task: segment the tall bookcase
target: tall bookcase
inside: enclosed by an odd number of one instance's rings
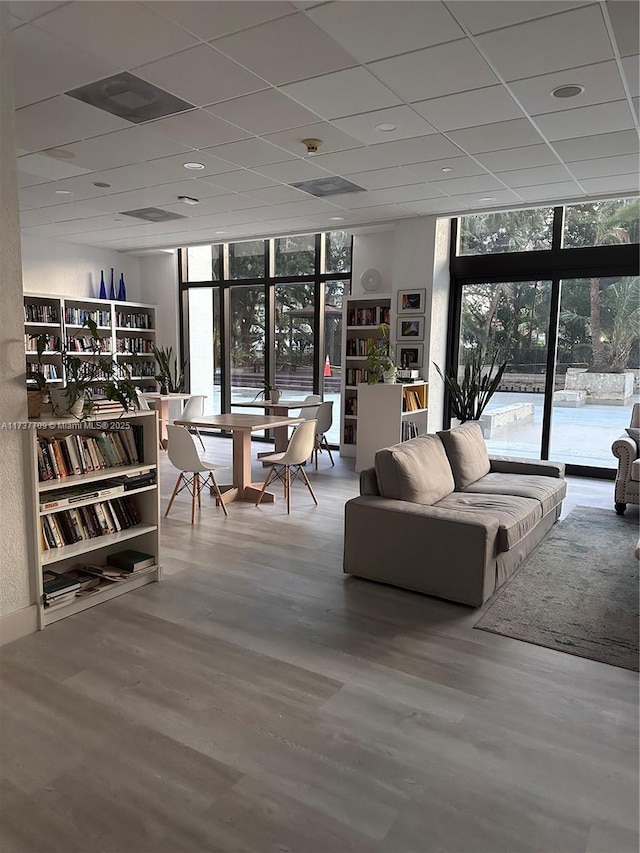
[[[361,421],[360,417],[358,385],[367,382],[369,374],[367,366],[367,349],[371,340],[380,338],[379,325],[383,323],[390,323],[391,297],[381,296],[352,297],[345,300],[343,327],[344,331],[343,348],[343,360],[344,364],[342,388],[342,415],[340,452],[342,456],[352,457],[356,456],[356,449]]]
[[[356,464],[356,472],[373,465],[376,451],[382,448],[397,444],[427,431],[428,384],[422,381],[407,383],[383,383],[359,386],[359,420],[360,426],[357,445]]]
[[[156,389],[155,368],[152,346],[155,342],[156,328],[155,306],[143,303],[125,302],[88,298],[56,297],[45,294],[24,294],[25,316],[25,348],[27,363],[36,361],[35,344],[31,336],[44,332],[50,334],[60,345],[60,349],[44,352],[42,360],[48,383],[54,385],[64,382],[64,371],[62,361],[62,350],[82,358],[96,358],[94,354],[82,351],[83,325],[85,319],[90,318],[96,323],[100,340],[101,356],[111,355],[119,364],[130,362],[136,366],[134,381],[143,390],[151,391]]]
[[[119,416],[101,416],[100,421],[57,420],[50,423],[42,422],[38,429],[29,432],[29,455],[32,498],[31,539],[32,545],[33,587],[37,594],[40,628],[159,579],[161,575],[159,532],[160,504],[158,468],[158,423],[155,411],[142,411]],[[101,582],[101,586],[75,596],[63,603],[45,606],[43,587],[43,572],[63,573],[86,564],[105,566],[111,554],[126,549],[132,549],[155,557],[154,565],[133,573],[124,580]],[[49,470],[55,442],[75,442],[90,438],[102,444],[101,434],[120,433],[128,430],[135,447],[135,460],[114,456],[116,463],[103,468],[95,464],[98,455],[85,454],[86,472],[57,476],[54,465],[52,479],[41,479]],[[115,515],[115,507],[105,512],[104,503],[120,500],[125,496],[133,500],[137,521],[114,531],[98,533],[99,527],[94,520]],[[82,537],[77,541],[68,541],[63,531],[69,531],[72,521],[69,510],[78,510]],[[53,526],[58,540],[52,545],[51,538]],[[136,478],[154,481],[138,485]],[[43,454],[43,442],[52,448]],[[56,515],[55,525],[46,517]]]

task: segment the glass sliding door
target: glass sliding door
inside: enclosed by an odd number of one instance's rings
[[[315,327],[314,294],[315,287],[313,281],[304,283],[280,284],[275,285],[275,386],[288,396],[301,398],[313,392],[314,337]]]
[[[616,461],[611,452],[611,444],[629,426],[632,406],[640,397],[634,387],[638,370],[638,337],[640,326],[640,279],[636,276],[566,279],[561,282],[560,312],[553,419],[550,437],[550,455],[552,459],[583,466],[616,468]]]
[[[218,287],[197,287],[188,289],[188,338],[190,393],[205,395],[204,414],[221,413],[220,306],[220,292]]]
[[[328,401],[333,401],[333,418],[332,425],[327,435],[330,444],[340,444],[341,401],[340,386],[343,368],[342,353],[342,312],[344,295],[349,293],[349,281],[341,280],[327,280],[324,285],[325,289],[325,355],[323,373],[323,400]]]
[[[528,281],[469,284],[463,286],[458,365],[459,378],[463,375],[465,364],[480,345],[491,359],[493,352],[498,351],[498,363],[507,362],[507,367],[498,390],[490,400],[481,420],[489,453],[525,457],[539,457],[541,452],[551,289],[551,281]]]
[[[232,400],[251,400],[264,388],[265,374],[265,348],[266,344],[265,321],[265,285],[241,285],[230,287],[230,380]]]

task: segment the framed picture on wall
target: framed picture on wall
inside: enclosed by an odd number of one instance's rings
[[[423,365],[423,358],[424,344],[419,344],[411,345],[411,344],[397,345],[397,361],[400,368],[402,369],[421,368]]]
[[[424,323],[425,319],[422,315],[421,317],[413,317],[409,318],[399,317],[397,321],[397,339],[402,341],[406,340],[413,341],[422,341],[424,337]]]
[[[398,292],[398,305],[397,309],[398,313],[406,313],[411,312],[420,313],[424,313],[425,309],[426,289],[407,289]]]

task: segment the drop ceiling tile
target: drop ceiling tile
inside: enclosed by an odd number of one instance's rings
[[[414,103],[413,108],[423,116],[435,127],[441,131],[453,130],[481,124],[486,124],[524,117],[523,113],[508,92],[503,86],[492,86],[420,102]]]
[[[361,62],[367,62],[462,38],[464,33],[442,3],[420,3],[399,1],[391,3],[387,2],[329,3],[315,8],[306,14],[348,52]]]
[[[319,138],[323,140],[320,150],[322,154],[343,150],[363,147],[356,139],[344,133],[328,122],[318,122],[311,125],[306,125],[302,127],[265,135],[265,139],[301,157],[306,154],[306,148],[301,140],[305,138]]]
[[[146,125],[130,126],[123,130],[106,134],[65,146],[65,150],[73,154],[73,163],[88,169],[99,171],[127,165],[147,160],[180,153],[188,154],[191,148],[154,132],[154,123]]]
[[[307,198],[307,195],[299,190],[289,186],[279,186],[257,190],[247,191],[245,195],[260,202],[271,205],[276,205],[284,203],[301,201]]]
[[[412,217],[413,213],[399,205],[381,205],[376,207],[370,207],[359,209],[352,209],[351,213],[355,220],[365,224],[369,221],[373,220],[378,221],[392,221],[403,218]]]
[[[224,102],[208,108],[210,112],[256,135],[260,135],[302,126],[317,121],[317,116],[274,88]]]
[[[586,194],[577,182],[568,181],[538,186],[519,187],[517,191],[524,201],[535,201],[546,202],[550,204],[555,204],[562,203],[564,200],[582,197]]]
[[[232,211],[249,210],[256,209],[267,205],[267,202],[241,194],[230,194],[228,195],[207,200],[208,205],[217,207],[220,210]]]
[[[40,225],[40,224],[79,219],[86,217],[101,215],[104,211],[97,207],[93,201],[80,201],[78,202],[71,202],[37,209],[21,211],[20,218],[23,225],[27,226]]]
[[[499,73],[508,81],[612,59],[613,52],[599,5],[595,4],[559,14],[550,19],[540,19],[477,36],[478,43]]]
[[[606,9],[611,21],[619,51],[622,57],[638,54],[639,50],[640,16],[640,8],[637,2],[626,0],[607,0]]]
[[[432,135],[376,145],[372,150],[385,161],[381,165],[387,166],[415,164],[450,157],[461,156],[463,152],[450,140],[439,134]]]
[[[110,213],[117,214],[127,210],[135,210],[147,207],[160,207],[175,200],[173,194],[162,186],[153,186],[151,187],[140,187],[129,191],[96,198],[86,203],[93,205],[93,209],[99,213]],[[157,227],[163,223],[153,223]]]
[[[38,101],[44,100],[65,91],[114,74],[119,69],[111,62],[107,62],[79,48],[70,51],[68,44],[32,25],[25,25],[11,35],[14,101],[17,108]]]
[[[315,228],[315,224],[314,220],[310,218],[300,217],[293,217],[274,220],[269,220],[269,233],[284,233],[289,234]]]
[[[271,83],[278,86],[298,80],[328,73],[356,65],[355,60],[318,27],[302,12],[215,40],[214,47]]]
[[[299,181],[304,181],[328,176],[329,172],[315,164],[313,158],[307,159],[298,159],[292,160],[282,163],[255,167],[257,172],[258,171],[269,177],[285,184],[290,184]]]
[[[623,59],[622,64],[624,72],[632,97],[637,97],[640,93],[640,85],[639,81],[640,73],[640,55],[634,55]]]
[[[467,39],[460,40],[372,63],[369,68],[378,78],[406,101],[411,102],[418,102],[448,94],[489,86],[497,83],[497,78],[471,42]]]
[[[314,156],[314,162],[322,168],[332,173],[340,175],[383,168],[389,165],[388,160],[374,148],[363,147],[351,150],[322,155],[322,154]]]
[[[459,197],[453,198],[440,198],[406,203],[405,207],[409,210],[418,215],[425,215],[439,213],[449,213],[453,214],[468,210],[468,206],[460,201]]]
[[[537,115],[623,99],[625,94],[616,61],[608,61],[593,65],[547,74],[512,82],[508,85],[529,115]],[[570,99],[555,98],[550,94],[555,88],[568,85],[582,85],[585,92]]]
[[[298,82],[282,87],[282,91],[317,114],[327,119],[333,119],[389,107],[401,104],[400,99],[363,67],[357,67]]]
[[[181,155],[175,155],[149,161],[144,165],[145,173],[149,180],[156,184],[175,181],[183,180],[190,175],[195,175],[201,178],[211,175],[216,175],[226,172],[234,171],[234,166],[228,162],[215,156],[213,149],[208,152],[200,151],[193,157],[194,151],[189,156]],[[205,169],[195,172],[184,169],[184,163],[193,160],[204,164]]]
[[[44,154],[32,154],[19,157],[17,163],[18,172],[26,172],[33,176],[37,176],[46,180],[60,180],[82,174],[86,174],[89,170],[81,167],[67,160],[62,160],[47,156],[45,152]],[[40,183],[40,181],[34,181],[34,183]]]
[[[434,183],[421,182],[423,183],[404,186],[395,187],[373,191],[368,194],[372,197],[376,198],[385,203],[390,203],[403,204],[407,202],[435,198],[441,198],[446,194]]]
[[[580,183],[589,194],[606,193],[616,193],[634,195],[640,191],[640,176],[637,170],[630,174],[595,178],[582,179]]]
[[[471,208],[480,208],[488,210],[493,210],[495,205],[502,206],[512,204],[518,204],[521,198],[511,190],[506,189],[504,190],[495,190],[488,193],[474,193],[456,196],[456,202],[459,200],[464,204]]]
[[[224,159],[239,166],[254,167],[283,162],[293,159],[289,153],[264,140],[255,137],[224,145],[215,146],[206,150],[208,154]]]
[[[474,193],[482,194],[491,191],[504,189],[504,184],[492,175],[485,174],[485,175],[472,176],[442,180],[433,182],[433,186],[437,188],[447,195],[453,196]]]
[[[451,157],[423,163],[418,163],[403,168],[417,180],[433,181],[448,178],[459,178],[486,174],[486,170],[474,160],[468,157]],[[450,170],[443,173],[443,169]]]
[[[146,3],[147,7],[177,24],[202,40],[207,41],[249,28],[294,12],[294,8],[289,2],[251,2],[247,0],[243,2],[193,2],[189,0],[172,1]]]
[[[18,188],[25,188],[51,182],[50,179],[30,174],[25,171],[18,170],[17,176],[18,180]]]
[[[64,145],[112,131],[131,126],[129,122],[65,95],[61,95],[41,102],[24,107],[16,111],[16,141],[19,146],[33,152]]]
[[[200,200],[207,199],[222,195],[228,194],[228,189],[212,182],[217,180],[218,176],[211,177],[211,181],[207,181],[203,179],[189,179],[182,181],[171,183],[165,185],[166,190],[170,192],[176,197],[183,195]]]
[[[329,215],[336,215],[338,211],[337,207],[322,199],[318,198],[310,198],[302,201],[291,202],[278,205],[278,209],[282,215],[287,217],[299,215],[312,216],[325,213]]]
[[[605,177],[611,175],[629,174],[638,170],[638,156],[633,154],[601,158],[597,158],[581,161],[572,162],[570,165],[570,170],[574,177],[581,181],[585,178],[590,178]]]
[[[558,164],[558,165],[543,166],[497,173],[499,178],[510,188],[528,187],[538,185],[565,182],[571,180],[571,176],[566,167]]]
[[[268,88],[266,83],[242,68],[207,45],[202,45],[137,68],[136,75],[180,97],[197,106],[206,106],[224,100]]]
[[[198,109],[155,121],[147,125],[150,131],[175,140],[191,148],[198,149],[216,144],[221,144],[242,139],[248,136],[246,131],[202,109]]]
[[[38,19],[37,26],[42,29],[57,36],[66,42],[79,48],[85,48],[90,45],[92,53],[118,65],[118,70],[127,69],[158,59],[166,54],[185,49],[197,43],[197,39],[153,12],[138,2],[117,3],[99,1],[88,3],[69,3]]]
[[[522,2],[522,0],[485,0],[481,3],[476,0],[450,0],[447,5],[454,17],[469,29],[471,33],[476,34],[509,26],[571,9],[584,4],[580,2],[551,2],[551,0],[536,0],[536,2]]]
[[[500,122],[453,131],[448,134],[453,141],[468,153],[475,154],[503,149],[509,149],[533,145],[542,141],[541,137],[531,123],[526,119],[518,119],[510,121]]]
[[[595,158],[638,153],[639,149],[638,135],[634,130],[605,133],[559,141],[554,143],[554,148],[566,163]]]
[[[348,180],[368,190],[382,189],[407,185],[422,182],[422,179],[413,175],[409,169],[398,167],[389,167],[389,168],[367,171],[363,171],[345,175]]]
[[[45,0],[34,0],[34,2],[25,2],[12,2],[8,3],[11,14],[23,22],[30,21],[47,13],[65,4],[66,0],[61,0],[61,2],[45,2]]]
[[[235,171],[222,174],[216,175],[215,179],[216,185],[223,187],[228,191],[238,192],[272,186],[276,186],[278,182],[266,177],[263,175],[247,169],[240,169]]]
[[[372,145],[389,141],[427,135],[437,131],[409,106],[399,106],[334,120],[336,126],[365,144]],[[388,124],[395,125],[397,129],[390,131],[377,130],[377,125]]]
[[[490,171],[495,172],[502,170],[513,170],[541,166],[557,164],[558,158],[546,143],[518,148],[492,151],[475,155],[476,159]]]
[[[545,137],[550,141],[567,139],[579,136],[596,135],[605,127],[611,132],[633,128],[633,120],[627,100],[616,102],[596,105],[573,109],[560,113],[553,113],[536,116],[536,121]]]

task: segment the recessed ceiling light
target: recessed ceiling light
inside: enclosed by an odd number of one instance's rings
[[[453,171],[454,170],[450,167],[444,167],[440,170],[444,173],[449,173]]]
[[[190,170],[202,170],[205,168],[204,164],[197,162],[188,162],[184,164],[184,168]]]
[[[181,202],[185,204],[192,205],[197,205],[200,203],[198,199],[186,196],[179,196],[178,199]]]
[[[93,182],[93,186],[97,188],[107,188],[111,187],[111,184],[107,183],[108,182],[96,181],[98,182]]]
[[[340,216],[333,216],[328,218],[331,221],[343,221],[344,219],[344,217]]]
[[[572,84],[560,86],[551,91],[551,96],[562,99],[576,97],[584,92],[584,87],[578,84]]]
[[[219,230],[214,232],[215,235],[226,235],[227,233],[227,232],[223,230]]]
[[[376,124],[375,129],[381,132],[392,132],[396,130],[397,126],[391,123],[381,123],[377,125]]]
[[[55,194],[62,195],[73,195],[73,192],[65,190],[57,190],[56,189]]]
[[[482,197],[478,198],[478,201],[483,202],[489,202],[496,201],[496,198],[494,197]]]
[[[120,217],[115,217],[114,220],[116,222],[120,222],[124,220]]]
[[[55,159],[65,160],[66,159],[75,159],[75,154],[68,150],[60,148],[55,148],[44,152],[46,155]]]

